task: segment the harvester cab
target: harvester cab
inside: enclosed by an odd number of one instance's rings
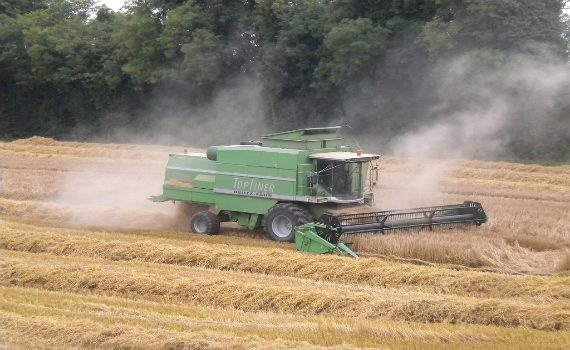
[[[326,198],[328,202],[343,203],[362,202],[367,204],[371,204],[373,200],[373,196],[372,192],[368,192],[366,187],[369,170],[375,168],[370,166],[372,161],[376,160],[381,156],[369,154],[364,155],[357,151],[356,153],[348,152],[338,152],[316,153],[309,156],[316,171],[309,175],[309,186],[311,195],[317,198]]]
[[[209,147],[205,154],[189,153],[171,154],[166,169],[163,194],[149,198],[156,202],[177,201],[208,208],[193,215],[190,222],[190,229],[195,233],[218,234],[222,222],[235,222],[244,227],[252,229],[263,227],[271,238],[277,241],[290,242],[303,238],[303,244],[297,244],[298,249],[313,252],[324,252],[315,241],[317,236],[333,245],[328,252],[347,253],[347,248],[338,241],[340,235],[356,231],[350,225],[354,218],[334,215],[340,213],[345,214],[355,208],[372,204],[374,200],[372,188],[377,178],[377,167],[373,163],[381,157],[375,154],[366,154],[345,145],[340,134],[341,127],[301,129],[262,136],[260,141],[251,141],[238,145]],[[397,229],[432,228],[445,224],[480,224],[487,219],[481,208],[477,215],[462,214],[462,209],[443,209],[438,211],[438,207],[398,211],[386,217],[386,213],[374,211],[370,208],[370,212],[357,217],[367,225],[358,227],[360,231],[368,233],[386,233]],[[296,234],[295,227],[302,227],[302,234]]]

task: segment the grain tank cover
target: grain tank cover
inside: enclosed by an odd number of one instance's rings
[[[314,128],[309,128],[301,129],[285,132],[270,134],[262,136],[262,142],[265,147],[285,148],[306,150],[330,148],[340,148],[342,145],[342,139],[339,135],[339,132],[342,126],[334,126],[336,127]]]
[[[313,153],[308,157],[312,159],[323,160],[340,161],[349,162],[358,162],[375,160],[380,158],[380,155],[372,154],[363,154],[359,155],[355,152],[328,152],[324,153]]]

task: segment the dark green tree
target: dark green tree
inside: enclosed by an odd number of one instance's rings
[[[414,126],[431,124],[429,108],[438,104],[438,95],[431,85],[434,75],[445,76],[445,63],[460,57],[469,57],[479,71],[492,71],[520,54],[549,59],[547,64],[567,65],[570,57],[570,20],[562,15],[563,0],[393,0],[389,1],[355,0],[130,0],[122,12],[115,12],[90,0],[0,0],[0,130],[3,137],[23,137],[35,134],[64,137],[74,130],[76,138],[108,129],[109,123],[144,129],[155,104],[154,95],[164,95],[187,110],[206,107],[221,91],[245,77],[262,85],[264,109],[268,110],[267,123],[275,129],[349,121],[359,129],[377,133],[383,141]],[[562,96],[556,96],[554,109],[542,118],[552,124],[545,145],[530,151],[533,139],[513,139],[509,147],[513,156],[537,158],[543,153],[550,159],[561,159],[568,151],[555,151],[565,134],[554,122],[568,117],[568,105]],[[457,99],[446,105],[449,111],[472,98],[457,93]]]
[[[467,50],[478,49],[513,51],[523,52],[531,49],[530,43],[540,43],[548,45],[562,55],[564,44],[561,34],[563,25],[560,16],[563,0],[546,0],[542,1],[524,0],[507,0],[503,1],[483,0],[434,0],[440,5],[435,17],[424,28],[422,39],[431,53],[435,55],[463,52]]]
[[[353,20],[345,19],[335,26],[325,35],[323,52],[322,57],[315,71],[316,77],[320,86],[326,89],[331,86],[338,87],[345,87],[353,81],[371,73],[369,68],[375,66],[387,49],[389,31],[381,26],[375,26],[369,18],[360,18]]]

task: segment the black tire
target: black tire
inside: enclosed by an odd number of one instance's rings
[[[295,227],[301,225],[311,222],[311,215],[306,209],[298,205],[290,203],[279,203],[272,208],[264,218],[264,223],[265,229],[268,234],[273,240],[283,242],[293,242],[295,237]]]
[[[195,233],[206,234],[211,235],[218,234],[220,230],[220,218],[216,215],[211,212],[207,211],[202,211],[195,213],[192,217],[190,225],[191,227],[191,231]]]

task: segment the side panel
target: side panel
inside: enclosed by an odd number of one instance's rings
[[[178,155],[176,154],[171,156],[167,165],[165,177],[165,182],[172,180],[192,181],[198,174],[204,174],[215,175],[216,169],[216,162],[208,160],[206,157],[186,155]]]
[[[168,198],[168,200],[176,200],[180,201],[196,203],[208,205],[212,205],[216,199],[212,190],[196,189],[198,188],[191,189],[187,189],[180,187],[169,186],[165,185],[163,189],[164,193],[164,196]]]
[[[280,200],[294,200],[295,196],[295,171],[284,169],[272,169],[248,166],[240,166],[225,164],[219,164],[218,167],[221,171],[216,176],[214,191],[216,208],[223,210],[227,210],[260,214],[264,214]]]
[[[215,200],[215,196],[213,191],[215,179],[215,172],[216,165],[214,161],[209,160],[204,156],[198,155],[175,154],[170,156],[165,175],[165,182],[163,188],[163,196],[171,200],[175,200],[209,205],[213,205]]]
[[[236,148],[218,149],[218,156],[217,172],[214,189],[215,198],[216,209],[265,215],[278,201],[294,201],[296,196],[297,166],[299,151],[270,149],[261,147],[251,148]]]
[[[216,193],[215,198],[216,203],[215,207],[220,210],[234,211],[236,212],[251,213],[264,215],[279,201],[270,199],[263,199],[231,195],[220,194]]]

